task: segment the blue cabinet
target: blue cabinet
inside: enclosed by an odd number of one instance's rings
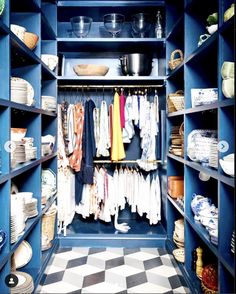
[[[180,89],[184,90],[185,106],[183,110],[167,114],[167,144],[172,126],[179,125],[180,121],[184,122],[184,158],[168,154],[167,163],[167,176],[184,175],[184,208],[179,207],[179,202],[167,195],[167,234],[170,241],[170,247],[174,250],[173,233],[174,227],[173,222],[183,216],[185,225],[185,262],[181,267],[186,276],[191,279],[192,291],[197,293],[201,292],[201,284],[193,267],[193,250],[199,246],[203,248],[204,265],[212,262],[218,265],[218,283],[219,293],[233,293],[233,282],[235,278],[234,257],[230,246],[232,234],[235,229],[233,218],[235,214],[234,209],[235,201],[233,197],[234,189],[234,178],[225,174],[220,165],[216,169],[191,160],[188,155],[188,135],[195,129],[211,129],[217,131],[217,142],[227,141],[228,145],[227,151],[219,148],[217,152],[219,159],[235,151],[234,139],[234,118],[235,112],[234,107],[235,99],[226,98],[223,94],[222,87],[221,67],[224,61],[234,61],[234,16],[225,23],[223,17],[225,10],[230,7],[233,1],[197,1],[193,0],[177,1],[167,0],[166,5],[166,15],[167,39],[166,58],[168,59],[173,50],[180,49],[184,51],[184,62],[172,71],[167,68],[167,95]],[[191,206],[193,192],[212,199],[219,212],[218,225],[218,246],[211,243],[208,231],[200,222],[195,222]],[[218,88],[218,99],[213,103],[192,107],[191,92],[193,88],[199,89],[212,88]],[[206,28],[207,24],[206,18],[214,12],[218,13],[218,30],[199,46],[198,45],[200,35],[208,33]],[[211,177],[208,181],[204,182],[199,179],[199,171]],[[178,11],[178,16],[172,16],[173,11]]]

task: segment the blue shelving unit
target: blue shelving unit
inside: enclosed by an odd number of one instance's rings
[[[223,17],[224,12],[231,4],[232,0],[168,0],[164,1],[148,0],[135,1],[131,0],[73,1],[39,0],[8,0],[4,12],[0,17],[0,56],[4,56],[0,61],[0,204],[1,211],[0,227],[5,229],[8,239],[0,254],[0,292],[10,293],[4,282],[5,276],[10,273],[11,263],[11,256],[23,240],[27,240],[33,248],[33,258],[22,270],[32,274],[36,287],[51,256],[58,246],[89,246],[106,246],[108,241],[111,246],[133,246],[145,243],[148,246],[164,246],[171,251],[176,247],[172,239],[175,221],[183,216],[185,227],[185,262],[180,267],[189,283],[192,293],[200,293],[200,282],[192,266],[192,252],[196,247],[201,246],[206,257],[204,262],[213,261],[218,264],[219,274],[219,293],[234,293],[233,285],[235,279],[234,258],[230,250],[231,233],[234,229],[234,207],[235,203],[234,192],[234,179],[224,174],[221,168],[216,169],[205,167],[189,159],[186,152],[188,134],[195,128],[215,128],[218,132],[218,140],[226,140],[231,144],[228,153],[234,152],[234,110],[235,100],[225,98],[222,91],[220,71],[223,61],[234,61],[234,17],[224,24]],[[97,224],[92,228],[88,227],[70,226],[68,238],[59,237],[54,240],[51,249],[41,253],[41,222],[42,216],[56,200],[56,195],[50,198],[45,206],[41,208],[41,170],[48,167],[57,173],[57,146],[51,155],[41,156],[41,136],[49,134],[57,136],[57,113],[49,112],[41,109],[41,95],[57,96],[58,86],[71,85],[138,85],[164,86],[160,90],[161,109],[165,109],[165,101],[168,94],[180,90],[185,90],[185,109],[166,115],[166,140],[161,140],[162,147],[166,145],[166,149],[160,157],[167,160],[167,171],[162,170],[163,202],[163,221],[153,234],[148,234],[145,225],[141,234],[136,230],[135,219],[130,220],[134,223],[134,231],[126,235],[113,235],[115,229]],[[155,65],[158,70],[153,75],[145,77],[108,76],[102,77],[78,77],[74,73],[65,75],[57,70],[51,71],[41,60],[41,54],[62,54],[64,58],[64,65],[74,60],[106,57],[115,60],[114,65],[118,65],[119,55],[136,52],[151,52],[157,61]],[[10,194],[12,182],[17,183],[20,191],[31,190],[38,201],[39,215],[27,221],[25,232],[15,244],[10,245]],[[204,227],[194,221],[190,205],[193,192],[211,197],[219,209],[219,242],[218,247],[212,244]],[[27,127],[29,136],[34,136],[35,144],[38,148],[37,159],[10,169],[10,156],[5,147],[5,143],[10,140],[10,127]],[[162,39],[154,39],[153,32],[144,38],[133,38],[131,31],[131,15],[142,11],[155,15],[159,9],[163,17],[165,33]],[[34,86],[36,105],[32,107],[12,102],[10,95],[10,76],[17,76],[27,80]],[[117,38],[113,38],[103,29],[103,14],[112,12],[124,13],[126,21],[124,32]],[[219,99],[214,104],[192,108],[191,101],[191,90],[193,88],[219,88]],[[185,153],[183,158],[168,153],[171,127],[184,122]],[[185,199],[183,207],[166,193],[166,176],[184,175]],[[70,18],[78,14],[93,17],[92,27],[87,38],[77,39],[71,31]],[[25,26],[28,31],[36,33],[40,38],[36,49],[32,51],[15,35],[10,30],[10,23]],[[219,29],[201,47],[197,46],[199,35],[206,33],[206,17],[213,12],[219,12]],[[176,49],[181,49],[184,53],[184,62],[171,72],[167,66],[171,52]],[[212,176],[209,182],[201,182],[198,177],[200,171]],[[137,155],[137,149],[129,151],[129,156]],[[95,234],[88,231],[96,228]],[[125,211],[123,218],[128,217]],[[219,154],[220,158],[227,154]]]
[[[0,293],[10,293],[9,288],[4,284],[5,276],[11,272],[11,256],[23,240],[27,240],[30,244],[33,250],[33,255],[31,261],[21,270],[29,273],[33,277],[35,281],[39,280],[49,258],[55,248],[57,242],[55,241],[50,252],[41,253],[41,222],[42,216],[56,200],[56,196],[50,198],[45,207],[41,210],[41,171],[44,166],[54,166],[54,171],[56,170],[57,156],[56,150],[51,154],[41,158],[41,136],[50,133],[56,136],[57,124],[57,114],[41,109],[41,95],[49,95],[57,97],[57,85],[56,72],[51,71],[41,60],[41,54],[53,54],[57,55],[57,44],[56,40],[57,30],[57,5],[55,1],[28,0],[18,1],[12,0],[6,2],[4,13],[0,17],[0,134],[0,205],[1,209],[0,226],[7,234],[7,241],[0,253]],[[28,219],[23,233],[14,244],[10,244],[10,205],[11,183],[15,183],[20,192],[27,191],[32,191],[34,196],[38,201],[38,216]],[[27,128],[27,136],[34,137],[34,145],[37,146],[37,159],[19,165],[12,169],[10,165],[10,154],[7,150],[6,142],[10,141],[10,127],[23,127]],[[10,82],[10,76],[20,77],[30,82],[34,89],[35,106],[33,107],[17,103],[11,101]],[[35,33],[40,37],[36,48],[32,51],[14,34],[10,30],[10,24],[17,24],[26,27],[27,31]],[[46,254],[48,258],[43,258]]]
[[[228,99],[224,97],[222,90],[221,67],[224,61],[234,61],[234,17],[224,23],[223,14],[230,6],[232,1],[201,1],[191,0],[179,1],[167,0],[166,5],[166,25],[167,31],[166,54],[167,58],[174,49],[181,49],[184,53],[184,62],[173,71],[167,70],[167,84],[166,88],[167,94],[172,93],[179,89],[184,90],[185,106],[183,110],[167,114],[167,143],[171,127],[182,120],[184,124],[185,153],[183,158],[167,153],[167,176],[178,175],[184,175],[184,209],[180,209],[177,202],[168,195],[166,208],[168,222],[167,233],[172,249],[176,248],[172,240],[174,227],[170,222],[183,217],[185,225],[185,264],[180,266],[187,278],[191,279],[191,286],[193,293],[200,293],[201,289],[200,282],[192,267],[192,251],[200,245],[203,249],[203,256],[211,257],[205,263],[213,262],[218,264],[219,293],[235,293],[233,282],[235,278],[234,256],[230,251],[231,234],[235,228],[233,218],[235,214],[234,210],[235,200],[233,196],[235,184],[234,179],[224,173],[219,165],[218,169],[203,166],[199,163],[191,161],[186,152],[188,134],[195,129],[215,129],[218,133],[218,141],[225,140],[229,143],[229,150],[225,153],[219,152],[219,158],[234,152],[235,148],[234,141],[234,112],[235,99]],[[217,247],[210,242],[209,235],[205,228],[199,223],[195,221],[191,208],[192,193],[194,193],[210,197],[219,210],[219,242]],[[191,88],[218,88],[219,94],[218,101],[212,104],[192,108],[191,99]],[[206,33],[206,18],[214,12],[218,12],[219,19],[217,31],[198,48],[198,40],[200,35]],[[204,172],[211,177],[207,183],[199,180],[199,172]],[[174,11],[178,12],[173,17]]]

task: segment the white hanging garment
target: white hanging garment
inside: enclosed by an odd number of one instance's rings
[[[129,94],[126,99],[125,106],[125,127],[123,130],[122,139],[123,137],[123,143],[130,143],[132,138],[133,137],[135,133],[132,119],[133,119],[132,99],[132,97],[129,92]]]
[[[122,211],[125,207],[125,202],[126,204],[125,195],[124,177],[124,172],[122,168],[120,168],[118,174],[118,182],[119,190],[118,201],[118,205]]]
[[[57,195],[58,217],[59,228],[58,233],[60,234],[62,229],[65,236],[66,234],[66,228],[72,221],[74,217],[75,211],[75,191],[74,193],[75,178],[69,166],[69,162],[65,152],[65,148],[62,129],[61,109],[61,105],[58,105],[58,152],[57,156],[58,160],[57,184],[58,191]],[[69,197],[65,197],[66,194]]]
[[[136,93],[133,95],[132,96],[132,119],[134,120],[134,124],[137,125],[138,125],[139,119],[139,114],[138,101],[138,97]]]
[[[140,101],[139,114],[139,128],[142,129],[145,127],[146,113],[147,103],[147,99],[146,95],[140,95],[139,97]]]
[[[94,129],[94,135],[96,148],[98,148],[98,145],[100,137],[100,109],[96,107],[95,109],[94,107],[93,113]]]
[[[105,157],[109,156],[109,150],[108,150],[110,146],[109,124],[109,122],[107,104],[105,100],[104,99],[101,103],[100,117],[99,130],[100,135],[99,138],[97,152],[97,157],[103,156]]]
[[[149,224],[152,225],[156,225],[161,219],[161,198],[159,177],[157,174],[156,179],[153,178],[151,182],[150,191],[150,197],[149,210],[147,214],[147,218],[149,219]]]
[[[155,118],[157,125],[157,132],[159,132],[159,120],[160,122],[159,113],[159,99],[157,91],[155,89],[154,104],[154,108]]]
[[[74,127],[74,105],[70,104],[68,108],[67,115],[67,119],[68,137],[68,150],[69,154],[72,154],[74,150],[76,143],[76,137]]]

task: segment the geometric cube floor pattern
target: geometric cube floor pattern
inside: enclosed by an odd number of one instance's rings
[[[165,249],[149,248],[98,248],[76,247],[74,248],[60,248],[52,257],[46,269],[36,293],[141,293],[169,293],[190,293],[185,281],[176,263],[171,255],[169,255]]]

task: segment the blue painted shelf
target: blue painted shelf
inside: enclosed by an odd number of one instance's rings
[[[16,2],[18,1],[11,1],[11,7],[12,11],[17,12],[40,12],[40,5],[38,0],[32,0],[30,1],[26,0],[22,0],[20,4],[20,5]]]
[[[167,195],[167,198],[172,204],[179,212],[183,217],[184,215],[184,209],[176,200],[171,197],[172,196]]]
[[[42,39],[47,40],[56,40],[56,34],[47,18],[44,14],[45,13],[41,12],[41,18],[42,34]]]
[[[174,155],[170,153],[167,154],[168,157],[176,160],[177,161],[182,162],[180,163],[185,163],[185,159],[179,156]]]
[[[9,33],[9,29],[7,27],[2,21],[0,18],[0,33],[7,34]]]
[[[180,110],[178,111],[177,111],[170,113],[167,114],[167,117],[171,117],[180,116],[185,114],[185,110]]]
[[[123,6],[127,7],[131,7],[136,6],[134,7],[140,6],[153,7],[158,6],[163,6],[165,5],[165,1],[161,1],[149,0],[148,1],[142,0],[138,1],[138,2],[133,0],[129,1],[126,0],[122,1],[121,0],[109,1],[104,0],[95,2],[90,0],[88,1],[77,1],[73,0],[75,1],[58,1],[58,7],[95,7],[93,6],[100,7],[108,6],[117,7]]]
[[[44,207],[42,209],[42,215],[46,213],[53,203],[55,202],[57,198],[57,194],[56,194],[52,196],[48,199],[48,200]]]
[[[184,21],[184,17],[182,14],[175,23],[171,30],[169,32],[166,37],[166,40],[170,40],[169,39],[173,37],[171,36],[176,37],[174,36],[176,32],[183,23]]]
[[[178,74],[182,69],[183,71],[185,62],[184,61],[173,70],[168,74],[167,79],[170,79],[175,78],[176,74]]]

